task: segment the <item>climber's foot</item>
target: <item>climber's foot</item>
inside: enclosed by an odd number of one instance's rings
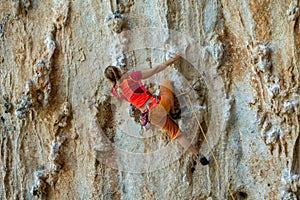
[[[205,156],[200,153],[198,154],[198,158],[201,164],[204,166],[209,164],[209,162]]]
[[[173,120],[176,120],[181,118],[181,109],[179,108],[174,110],[176,111],[173,113],[170,112],[170,115]]]

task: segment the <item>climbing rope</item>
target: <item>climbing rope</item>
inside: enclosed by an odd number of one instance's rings
[[[232,192],[229,187],[229,183],[226,181],[225,176],[220,167],[219,163],[216,158],[211,147],[209,142],[206,136],[199,120],[197,116],[193,106],[190,98],[189,95],[187,95],[189,100],[190,105],[196,120],[206,142],[208,146],[210,152],[216,164],[217,168],[221,175],[229,192],[232,199],[235,200],[235,199]]]

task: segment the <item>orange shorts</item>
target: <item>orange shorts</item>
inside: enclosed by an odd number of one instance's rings
[[[157,105],[150,109],[149,114],[150,123],[159,127],[168,132],[172,139],[176,138],[177,135],[179,131],[179,127],[178,126],[168,115],[171,109],[174,111],[174,97],[172,91],[172,84],[170,80],[166,79],[165,79],[161,82],[160,87],[160,94],[159,94],[161,98],[158,104]]]

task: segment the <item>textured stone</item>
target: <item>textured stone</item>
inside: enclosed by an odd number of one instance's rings
[[[1,2],[0,11],[0,96],[0,186],[0,199],[207,199],[299,199],[300,150],[299,127],[299,85],[300,45],[299,2],[295,0],[289,1],[245,1],[211,0],[200,1],[138,0],[100,1],[58,0],[48,1],[14,0]],[[184,58],[160,74],[144,82],[151,92],[156,92],[159,83],[165,76],[173,80],[182,116],[178,123],[185,134],[210,161],[209,166],[203,167],[198,163],[192,173],[195,157],[181,149],[166,133],[151,125],[143,128],[128,115],[129,104],[110,97],[109,84],[103,77],[103,71],[107,65],[114,65],[125,71],[146,69],[160,63],[178,50]]]

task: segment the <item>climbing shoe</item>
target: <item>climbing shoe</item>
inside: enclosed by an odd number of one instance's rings
[[[198,158],[201,164],[204,166],[209,164],[209,162],[205,156],[203,156],[200,152],[198,155]]]
[[[182,109],[178,108],[174,110],[176,111],[174,113],[170,112],[169,114],[172,119],[175,120],[182,118],[181,117],[181,110]]]

